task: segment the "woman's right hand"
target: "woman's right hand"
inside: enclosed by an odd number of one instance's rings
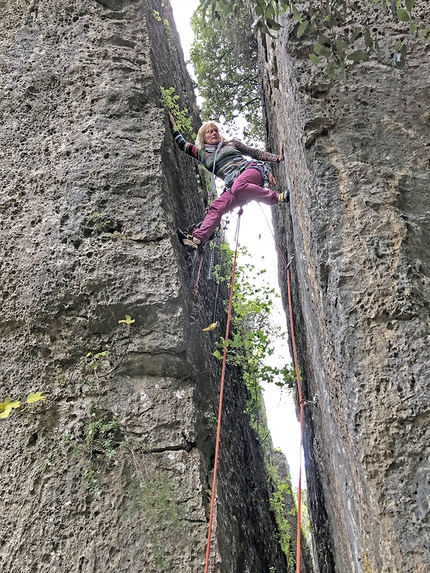
[[[169,111],[168,113],[169,121],[171,125],[172,128],[174,128],[176,127],[176,123],[174,118],[172,114]]]

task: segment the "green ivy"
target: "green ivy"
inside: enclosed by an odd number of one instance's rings
[[[196,10],[191,21],[194,37],[190,54],[197,80],[199,94],[203,98],[202,117],[205,121],[217,121],[222,123],[225,131],[229,134],[244,140],[252,145],[264,139],[264,127],[261,100],[261,88],[258,70],[258,51],[257,42],[251,30],[252,18],[249,13],[243,15],[243,19],[239,20],[231,16],[227,18],[223,26],[218,28],[214,27],[212,20],[201,10]],[[237,128],[236,119],[240,116],[242,134]]]
[[[179,99],[179,95],[175,94],[175,87],[165,88],[160,85],[161,95],[161,103],[164,108],[173,115],[178,129],[179,129],[186,139],[190,140],[194,140],[196,136],[193,130],[192,120],[187,110],[181,109],[178,103]]]
[[[247,390],[246,409],[250,425],[254,430],[263,449],[268,437],[267,424],[261,386],[262,382],[271,383],[289,389],[293,387],[295,380],[295,373],[291,364],[277,366],[270,364],[275,352],[274,343],[285,336],[280,327],[274,324],[271,318],[274,309],[275,291],[264,283],[257,285],[256,280],[264,275],[265,270],[256,272],[254,265],[246,263],[237,267],[233,294],[231,320],[231,329],[228,341],[221,337],[218,348],[213,354],[218,359],[222,360],[225,348],[227,348],[227,363],[238,368],[241,373],[241,378]],[[231,279],[233,253],[227,244],[220,246],[222,264],[214,266],[213,273],[214,279],[218,282],[227,282]],[[246,248],[240,248],[240,254],[245,257],[247,253]]]
[[[183,510],[177,499],[175,482],[165,474],[159,471],[153,470],[148,473],[144,480],[133,478],[127,487],[127,495],[131,505],[130,510],[131,514],[139,513],[148,529],[147,533],[153,556],[153,561],[155,565],[165,571],[170,569],[170,557],[165,541],[165,535],[168,531],[170,539],[175,537],[179,539],[182,533]]]
[[[111,419],[107,412],[100,411],[98,408],[93,408],[91,415],[91,419],[84,427],[84,441],[86,445],[89,457],[95,456],[99,458],[103,458],[112,459],[116,454],[116,450],[122,442],[119,438],[120,427],[118,419]]]
[[[260,279],[267,270],[256,271],[255,266],[248,262],[241,266],[237,267],[233,294],[231,324],[231,337],[226,341],[221,337],[220,349],[227,347],[228,362],[241,368],[248,386],[253,386],[261,382],[273,383],[278,386],[292,388],[295,380],[294,370],[290,364],[280,367],[269,365],[268,362],[274,354],[274,345],[277,340],[285,337],[285,333],[270,319],[274,309],[274,302],[277,295],[274,288],[269,287],[262,280],[259,286],[255,279]],[[217,282],[226,282],[231,276],[231,269],[233,253],[229,247],[225,244],[221,246],[224,263],[214,267],[213,276]],[[240,248],[240,254],[244,257],[248,256],[247,248]],[[218,358],[222,358],[222,353],[218,350],[213,354]]]
[[[346,77],[346,72],[349,67],[373,57],[382,63],[401,69],[405,67],[407,55],[407,44],[429,37],[430,30],[423,27],[416,13],[421,0],[372,0],[374,9],[383,17],[387,17],[404,26],[401,32],[405,39],[390,47],[383,28],[376,17],[370,24],[368,3],[348,0],[328,0],[317,2],[299,2],[295,0],[239,0],[235,2],[224,2],[224,0],[200,0],[200,9],[209,14],[215,25],[224,26],[230,17],[240,18],[244,11],[254,11],[257,17],[254,22],[254,31],[272,36],[281,29],[280,16],[288,10],[295,23],[292,36],[300,40],[303,36],[313,44],[313,51],[308,54],[313,64],[322,64],[330,78]]]
[[[268,473],[269,479],[273,492],[269,500],[270,508],[274,515],[277,527],[281,548],[285,555],[287,560],[287,565],[288,571],[293,571],[295,563],[294,549],[292,544],[290,524],[286,515],[287,498],[292,495],[290,478],[281,479],[278,471],[274,464],[269,462],[266,466]]]

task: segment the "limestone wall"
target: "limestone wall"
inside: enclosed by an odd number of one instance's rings
[[[214,285],[203,279],[197,296],[193,296],[196,267],[177,242],[175,230],[202,218],[206,194],[198,187],[196,165],[175,148],[166,116],[160,105],[160,87],[174,86],[182,107],[193,109],[194,99],[167,0],[115,0],[20,0],[0,3],[0,120],[0,215],[1,219],[0,340],[1,399],[24,399],[29,392],[41,392],[47,399],[0,420],[2,516],[0,530],[1,569],[12,573],[59,572],[195,572],[203,570],[214,448],[214,420],[218,406],[219,364],[211,355],[218,332],[202,336],[201,329],[211,321]],[[275,521],[269,507],[267,480],[258,445],[244,415],[243,392],[237,374],[228,374],[216,519],[211,572],[284,570],[285,562],[276,539]]]
[[[305,445],[309,501],[313,522],[314,544],[321,573],[339,572],[417,573],[427,571],[430,560],[429,533],[429,363],[428,359],[430,291],[429,282],[429,133],[430,74],[427,41],[415,45],[406,37],[409,59],[403,72],[372,60],[349,69],[347,81],[333,81],[308,61],[311,44],[294,42],[288,35],[290,23],[285,17],[278,41],[266,37],[260,45],[264,79],[265,105],[270,142],[275,150],[285,140],[289,162],[281,184],[291,183],[292,197],[289,207],[277,212],[277,237],[288,258],[295,256],[292,268],[295,325],[306,398],[319,397],[319,405],[305,408]],[[401,26],[378,21],[393,42],[402,38]],[[422,25],[428,28],[428,12],[423,2],[416,5]],[[285,271],[281,264],[280,277],[285,294]],[[374,7],[369,3],[369,19]]]

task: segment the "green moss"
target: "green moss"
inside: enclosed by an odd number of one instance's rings
[[[183,532],[181,523],[182,513],[176,498],[174,482],[165,474],[156,470],[149,473],[143,481],[133,477],[127,487],[127,496],[129,500],[129,514],[134,515],[140,514],[146,527],[148,537],[151,547],[153,561],[155,565],[165,570],[169,569],[169,555],[166,549],[165,539],[167,534],[170,540],[175,537],[179,538]]]
[[[270,508],[274,515],[278,531],[280,546],[287,559],[288,571],[293,571],[295,564],[294,548],[292,542],[290,525],[286,513],[286,507],[289,505],[288,500],[292,495],[290,480],[289,478],[281,479],[277,469],[272,463],[268,463],[267,468],[269,479],[273,492],[270,498]]]
[[[181,109],[178,103],[179,99],[179,95],[176,94],[174,87],[166,88],[160,86],[161,94],[161,103],[164,108],[172,114],[176,122],[177,127],[181,132],[185,138],[191,140],[195,139],[195,134],[193,130],[192,122],[188,111],[184,109]]]

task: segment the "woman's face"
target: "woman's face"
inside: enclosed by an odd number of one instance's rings
[[[215,145],[219,143],[221,140],[220,134],[218,128],[214,125],[208,125],[205,130],[204,133],[204,143],[209,144]]]

